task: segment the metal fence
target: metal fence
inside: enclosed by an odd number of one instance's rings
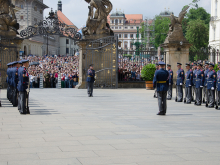
[[[134,81],[143,81],[143,79],[141,77],[141,71],[144,66],[150,63],[155,64],[159,61],[166,61],[166,53],[164,52],[153,51],[143,50],[136,52],[138,51],[132,50],[119,50],[118,53],[118,80],[119,82]]]

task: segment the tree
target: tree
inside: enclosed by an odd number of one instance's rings
[[[169,24],[171,23],[170,18],[158,16],[156,16],[154,22],[154,26],[151,26],[150,29],[151,30],[154,32],[154,36],[150,37],[150,42],[153,43],[154,43],[155,48],[157,48],[161,45],[160,44],[164,43],[165,40],[167,36],[169,29]]]
[[[193,45],[191,48],[193,50],[197,50],[203,47],[207,47],[209,42],[209,29],[208,27],[203,20],[197,19],[198,20],[193,20],[189,22],[186,31],[186,36],[185,36],[188,41]]]

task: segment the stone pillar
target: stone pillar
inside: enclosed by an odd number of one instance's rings
[[[176,82],[177,76],[176,71],[177,73],[177,62],[182,63],[182,69],[185,70],[185,63],[189,63],[189,49],[191,45],[192,44],[187,43],[183,43],[181,46],[179,42],[173,42],[171,43],[166,43],[161,45],[162,48],[163,46],[165,53],[166,51],[166,56],[164,60],[165,60],[166,64],[170,64],[173,71],[173,75],[174,85]]]

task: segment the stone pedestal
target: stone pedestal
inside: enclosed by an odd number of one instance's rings
[[[113,65],[116,67],[116,51],[113,51],[114,54],[115,52],[114,59],[109,57],[109,59],[106,59],[106,53],[110,52],[110,48],[112,52],[112,45],[112,44],[109,45],[97,50],[97,49],[92,50],[87,48],[95,48],[100,47],[99,43],[93,43],[91,44],[92,41],[106,37],[109,37],[109,35],[102,34],[104,35],[94,35],[84,36],[83,40],[78,42],[80,58],[79,61],[79,83],[76,87],[76,88],[81,89],[85,89],[86,87],[87,70],[89,69],[89,65],[92,64],[94,64],[94,68],[97,73],[98,70],[98,74],[96,74],[97,78],[97,80],[99,80],[104,77],[108,80],[108,78],[110,82],[112,79],[112,75],[114,75],[115,79],[114,79],[116,82],[116,73],[116,69],[111,71],[111,72],[115,72],[115,73],[111,74],[110,73],[109,69],[108,71],[106,68],[110,68],[110,64],[112,67]],[[113,60],[115,63],[115,65],[112,62]],[[109,72],[107,75],[104,73]]]
[[[2,38],[0,41],[0,54],[1,66],[0,68],[1,72],[0,83],[3,89],[7,87],[6,79],[7,75],[7,64],[14,61],[18,61],[19,59],[19,52],[20,48],[16,46],[19,45],[21,42],[22,44],[23,39],[18,38],[12,39],[6,39]]]
[[[180,46],[180,42],[174,42],[170,43],[165,43],[160,46],[163,47],[165,52],[166,52],[166,64],[170,64],[173,71],[173,75],[174,85],[176,82],[177,76],[176,71],[177,73],[177,62],[182,63],[182,69],[185,70],[185,63],[189,63],[189,49],[191,46],[192,45],[187,42],[185,42],[181,45]]]

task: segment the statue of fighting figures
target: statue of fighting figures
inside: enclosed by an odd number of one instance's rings
[[[15,6],[12,4],[10,0],[0,0],[0,36],[7,37],[7,38],[11,38],[16,37],[16,34],[19,34],[17,30],[19,29],[19,23],[18,25],[17,20],[14,11]]]
[[[174,41],[178,41],[187,42],[187,41],[183,35],[182,28],[182,21],[184,18],[186,14],[189,7],[190,6],[187,6],[180,12],[179,17],[175,17],[172,13],[170,17],[171,23],[169,26],[169,31],[167,35],[167,38],[166,38],[164,43],[168,43]]]
[[[107,17],[111,11],[112,9],[112,3],[108,0],[85,0],[86,2],[90,4],[89,9],[88,19],[87,20],[86,25],[87,26],[82,29],[83,35],[101,34],[107,34],[112,35],[113,31],[111,30],[109,25],[107,22]],[[96,9],[95,13],[94,14],[94,9]]]

